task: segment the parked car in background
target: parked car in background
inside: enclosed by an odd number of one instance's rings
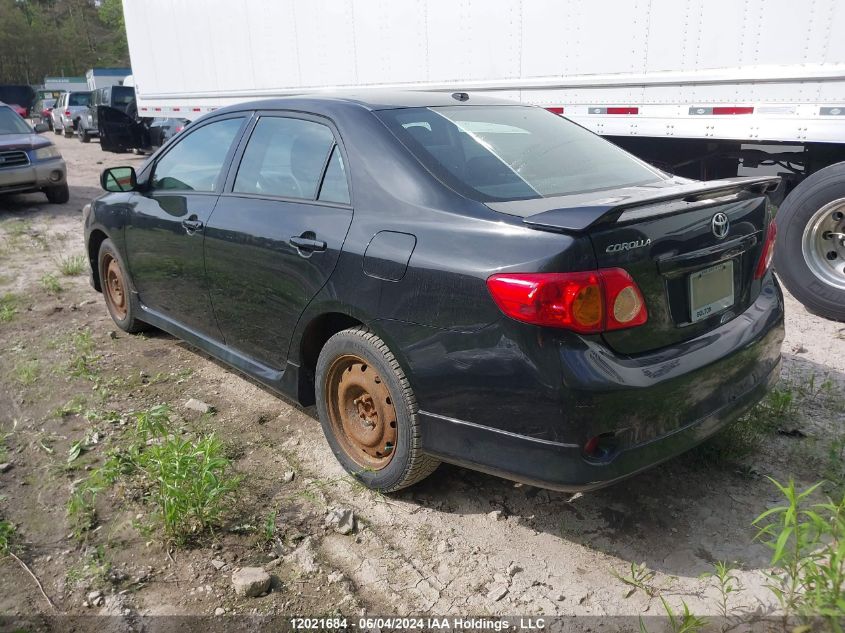
[[[52,111],[58,98],[43,98],[36,102],[32,109],[31,116],[32,120],[37,123],[45,123],[51,131],[53,129],[52,116]]]
[[[37,134],[48,129],[46,123],[39,122],[34,129],[12,108],[0,102],[0,194],[36,192],[40,191],[45,193],[49,202],[59,204],[66,203],[69,199],[69,190],[66,179],[66,165],[59,152],[52,142]]]
[[[57,134],[63,134],[67,137],[72,136],[83,114],[87,112],[88,103],[90,102],[91,92],[66,92],[60,96],[52,112],[53,126],[53,131]]]
[[[29,118],[31,108],[35,100],[35,92],[31,86],[27,85],[4,84],[6,85],[0,85],[0,101],[12,108],[21,116],[24,118]]]
[[[157,118],[152,120],[148,127],[149,131],[149,141],[150,149],[153,151],[165,145],[170,139],[174,137],[187,127],[189,123],[188,119],[165,118]]]
[[[196,120],[135,172],[132,167],[107,169],[100,180],[107,192],[82,210],[93,285],[104,293],[107,309],[117,326],[132,333],[152,324],[185,340],[304,405],[315,404],[327,439],[340,463],[368,487],[388,492],[424,479],[443,460],[533,484],[565,490],[586,490],[610,484],[694,447],[756,404],[780,375],[784,314],[782,293],[770,269],[775,230],[768,193],[778,186],[778,177],[734,178],[704,182],[669,176],[578,125],[538,107],[470,95],[415,92],[352,97],[332,94],[259,101],[227,107]]]
[[[91,137],[99,135],[99,121],[98,110],[102,107],[111,108],[126,113],[135,101],[135,91],[133,87],[123,86],[110,86],[92,91],[90,101],[86,111],[80,119],[77,129],[77,134],[80,140],[85,143],[90,142]]]

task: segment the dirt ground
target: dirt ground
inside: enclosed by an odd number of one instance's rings
[[[0,517],[14,524],[18,555],[42,584],[57,612],[79,614],[107,613],[127,618],[140,614],[291,614],[628,615],[663,613],[660,600],[619,580],[642,562],[655,574],[646,581],[675,606],[685,600],[697,614],[718,614],[712,579],[700,578],[717,561],[736,561],[743,590],[731,598],[736,608],[771,609],[776,602],[764,583],[770,552],[754,540],[753,518],[780,499],[767,476],[808,486],[837,467],[829,448],[845,434],[842,406],[845,383],[845,326],[810,315],[790,297],[781,391],[791,402],[782,424],[750,453],[733,461],[708,458],[714,446],[702,448],[609,489],[575,496],[530,487],[445,465],[420,485],[389,497],[367,491],[343,473],[324,439],[314,410],[296,407],[169,335],[158,332],[132,336],[118,331],[109,318],[101,296],[88,285],[87,273],[64,277],[58,269],[61,258],[83,253],[81,207],[99,194],[98,175],[105,166],[142,163],[142,157],[104,153],[97,145],[52,136],[68,163],[72,199],[66,205],[49,205],[42,194],[0,198],[0,293],[14,313],[0,325],[0,459],[11,467],[0,475]],[[117,485],[100,496],[96,529],[75,536],[65,510],[70,493],[104,457],[111,440],[119,437],[126,413],[167,402],[184,428],[218,433],[244,482],[220,530],[187,546],[166,545],[149,507]],[[12,557],[0,558],[0,615],[54,614],[31,576]],[[247,565],[266,566],[274,576],[272,591],[258,598],[240,598],[232,591],[231,570]],[[336,505],[355,510],[358,528],[347,536],[325,527],[325,514]],[[89,333],[95,349],[86,356],[87,376],[72,370],[80,352],[72,341]],[[95,432],[95,440],[77,460],[67,461],[71,445]],[[215,415],[201,415],[184,407],[190,397],[214,406]],[[265,534],[266,516],[274,514],[271,539]],[[61,291],[42,279],[46,272],[54,274]],[[285,471],[296,473],[286,484]]]

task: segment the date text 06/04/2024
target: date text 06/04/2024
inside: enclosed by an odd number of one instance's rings
[[[493,631],[497,632],[509,630],[542,630],[545,626],[544,618],[489,618],[467,617],[383,617],[367,616],[356,619],[341,617],[318,618],[298,617],[292,618],[290,622],[293,630],[321,630],[357,628],[367,630],[426,630]]]

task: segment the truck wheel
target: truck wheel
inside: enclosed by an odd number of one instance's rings
[[[91,139],[87,129],[80,127],[78,132],[79,140],[83,143],[90,143]]]
[[[774,254],[775,270],[787,288],[809,311],[833,320],[845,321],[845,163],[837,163],[814,173],[801,182],[787,197],[777,213],[778,239]]]
[[[72,138],[74,132],[73,128],[69,129],[65,126],[63,129],[64,136],[67,138]]]
[[[48,187],[44,190],[50,204],[66,204],[69,200],[69,188],[67,184]]]
[[[414,393],[399,364],[386,344],[366,327],[356,327],[339,332],[330,338],[321,351],[316,368],[316,400],[320,421],[327,439],[336,457],[345,469],[369,488],[387,492],[407,487],[425,478],[437,468],[439,461],[423,453],[421,447],[421,432]]]
[[[62,128],[58,127],[54,125],[53,128],[54,134],[59,135],[63,134],[62,133]]]

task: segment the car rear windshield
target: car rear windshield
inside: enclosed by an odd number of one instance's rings
[[[84,92],[77,93],[71,93],[68,98],[67,106],[87,106],[90,101],[90,93]]]
[[[34,132],[21,117],[9,107],[5,106],[0,106],[0,135],[17,134],[30,134]]]
[[[540,108],[525,106],[453,106],[449,107],[411,108],[379,111],[377,115],[429,171],[450,187],[470,197],[483,201],[500,201],[557,196],[654,182],[664,178],[659,172],[604,139],[569,121]]]

